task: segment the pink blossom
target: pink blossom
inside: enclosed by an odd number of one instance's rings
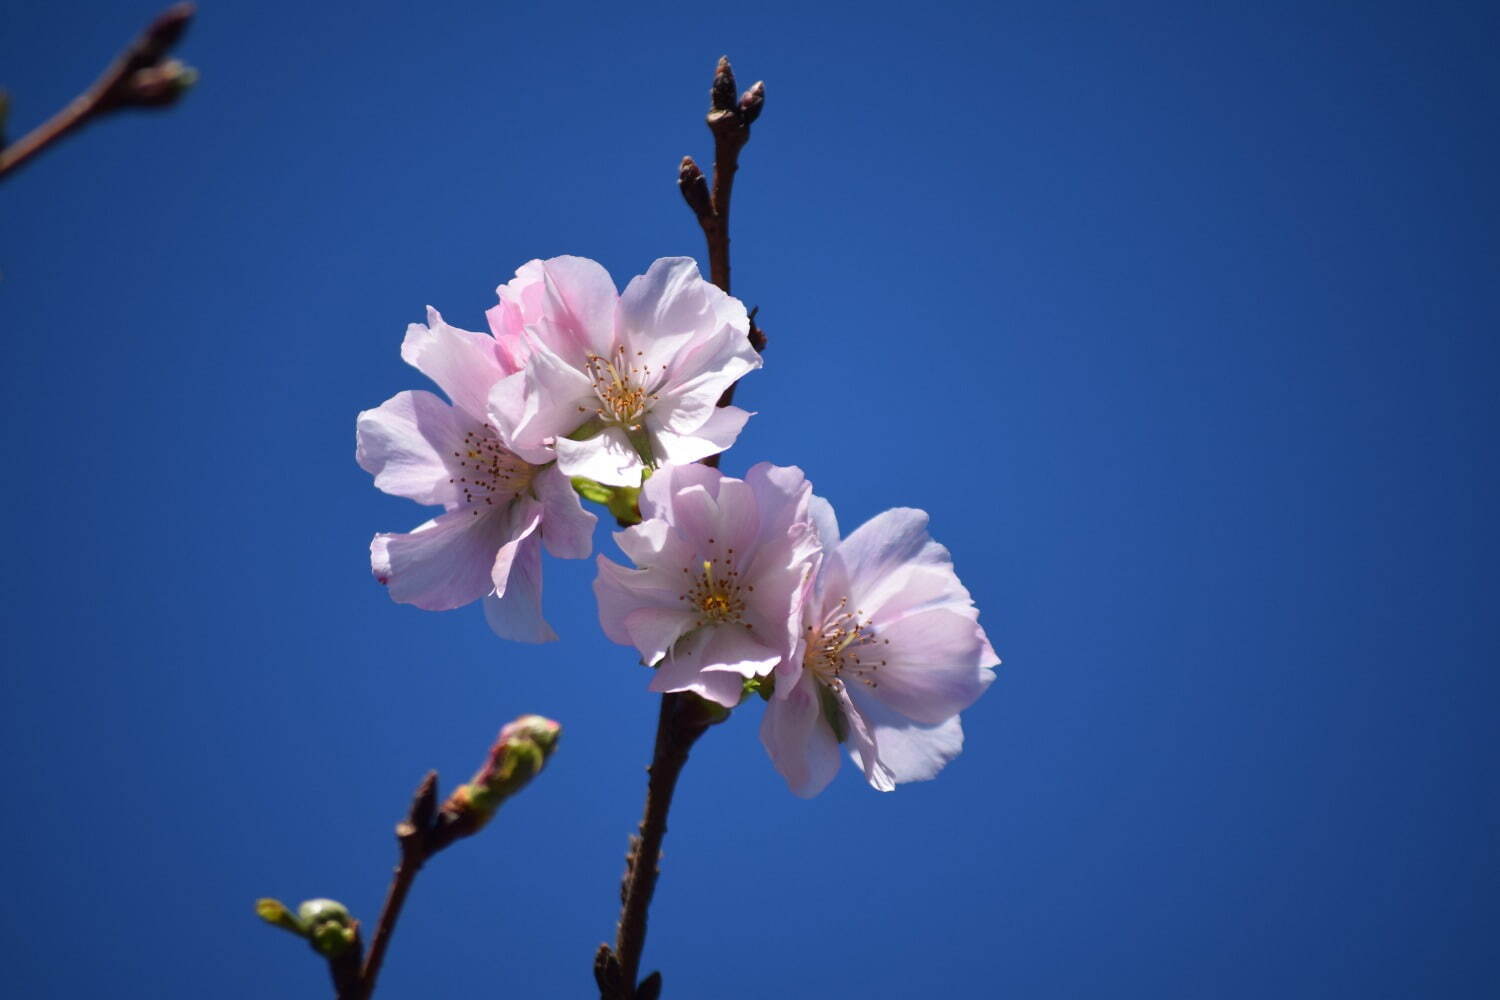
[[[525,362],[521,341],[498,326],[494,336],[453,328],[429,307],[427,324],[409,325],[401,357],[429,377],[451,399],[451,405],[427,390],[405,391],[357,418],[357,460],[383,491],[445,510],[407,534],[376,534],[371,544],[372,571],[394,600],[430,610],[447,610],[484,598],[486,618],[496,633],[505,638],[542,643],[557,638],[540,613],[541,547],[560,558],[585,558],[591,551],[595,516],[584,510],[567,477],[553,464],[528,462],[504,446],[486,414],[491,387]]]
[[[877,515],[840,542],[832,507],[816,496],[810,509],[824,553],[810,597],[803,603],[799,643],[774,671],[775,690],[762,720],[761,738],[775,765],[797,796],[813,797],[831,781],[839,766],[838,744],[843,741],[873,787],[888,792],[898,783],[929,779],[961,751],[963,736],[958,713],[973,703],[992,681],[999,661],[977,620],[978,612],[953,570],[948,551],[929,537],[926,512],[900,507]]]
[[[761,362],[748,340],[749,322],[743,305],[703,279],[691,258],[661,258],[619,294],[605,269],[591,260],[567,256],[527,263],[500,292],[501,303],[488,314],[498,339],[523,343],[511,353],[525,365],[496,384],[489,397],[489,413],[505,447],[536,465],[555,460],[567,476],[581,476],[612,485],[639,486],[644,468],[688,464],[724,450],[733,443],[750,414],[740,408],[715,406],[724,390]]]
[[[645,664],[657,668],[649,688],[659,692],[690,691],[730,708],[740,700],[745,678],[764,675],[792,654],[800,635],[801,605],[808,591],[819,547],[808,517],[810,487],[799,469],[760,463],[740,481],[700,465],[672,466],[648,479],[639,498],[643,522],[616,534],[616,542],[638,568],[628,569],[600,556],[595,588],[603,630],[615,642],[637,648]]]

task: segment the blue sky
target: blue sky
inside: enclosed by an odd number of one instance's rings
[[[678,158],[712,150],[701,120],[714,59],[729,52],[744,83],[767,80],[768,106],[744,155],[734,207],[735,291],[760,311],[771,345],[737,401],[757,412],[724,465],[800,464],[849,528],[890,505],[928,509],[1006,664],[966,719],[967,750],[937,781],[879,795],[847,769],[818,800],[793,799],[764,757],[753,704],[701,741],[679,788],[644,967],[664,970],[667,997],[1449,997],[1493,995],[1499,805],[1495,792],[1496,337],[1499,314],[1496,11],[1491,5],[1264,4],[1233,11],[1190,5],[676,5],[206,3],[181,52],[204,76],[179,109],[102,122],[0,186],[0,387],[6,467],[0,756],[7,764],[0,947],[7,993],[24,997],[328,996],[316,958],[253,918],[254,898],[336,896],[373,921],[395,853],[390,828],[425,769],[463,781],[506,719],[533,710],[562,720],[565,740],[547,773],[482,834],[434,861],[417,885],[382,979],[381,996],[589,996],[592,950],[612,933],[624,840],[637,821],[655,709],[645,670],[597,629],[587,563],[547,562],[547,605],[562,641],[540,649],[499,642],[475,608],[438,615],[392,604],[367,571],[370,535],[413,527],[426,513],[374,490],[353,460],[354,414],[424,380],[397,355],[404,328],[430,304],[472,329],[518,264],[565,252],[599,259],[622,285],[658,256],[702,253],[700,232],[674,190]],[[119,2],[11,5],[0,20],[0,72],[17,134],[74,96],[156,7]]]

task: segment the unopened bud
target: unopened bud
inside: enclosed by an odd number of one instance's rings
[[[256,901],[256,911],[259,917],[269,924],[286,930],[299,936],[306,936],[306,926],[294,916],[286,905],[279,900],[272,898],[263,898]]]
[[[759,116],[764,106],[765,90],[763,81],[756,83],[741,96],[739,102],[739,111],[744,125],[748,125],[754,122]]]
[[[475,832],[488,822],[502,803],[523,788],[541,771],[557,746],[561,726],[557,722],[537,715],[521,716],[503,727],[484,765],[467,784],[459,787],[445,805],[443,811],[463,821],[468,833]]]
[[[680,164],[678,184],[684,199],[697,216],[704,217],[713,215],[712,199],[707,182],[701,169],[690,156],[685,156]]]
[[[711,91],[711,106],[714,110],[729,111],[735,108],[736,83],[730,63],[727,56],[722,56],[717,64]]]
[[[134,106],[157,107],[170,105],[198,81],[198,72],[175,59],[169,59],[159,64],[138,70],[129,77],[124,90],[123,103]]]

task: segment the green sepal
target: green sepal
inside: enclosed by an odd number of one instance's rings
[[[746,678],[743,684],[742,697],[757,693],[764,701],[769,701],[775,690],[775,674]]]
[[[610,487],[587,478],[579,476],[570,478],[573,489],[584,499],[607,508],[621,526],[637,525],[641,519],[638,507],[640,487]]]

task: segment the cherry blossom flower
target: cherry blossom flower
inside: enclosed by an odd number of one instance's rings
[[[926,512],[902,507],[879,514],[841,541],[832,507],[820,497],[812,498],[811,513],[824,553],[812,591],[802,610],[802,630],[796,649],[774,671],[775,688],[762,721],[761,738],[775,765],[796,795],[812,798],[830,782],[839,768],[838,744],[843,742],[871,785],[886,792],[899,783],[929,779],[961,751],[963,736],[958,713],[972,704],[994,679],[992,668],[1000,662],[978,622],[978,613],[952,568],[948,551],[929,537]]]
[[[436,310],[428,308],[428,323],[409,325],[401,357],[431,379],[451,399],[451,405],[427,390],[405,391],[357,417],[357,460],[382,491],[445,509],[443,513],[406,534],[376,534],[371,544],[372,571],[394,600],[430,610],[448,610],[483,598],[487,621],[499,636],[534,643],[558,638],[540,612],[541,548],[560,558],[586,558],[591,552],[595,516],[584,510],[567,477],[553,463],[530,463],[505,447],[487,417],[487,402],[494,383],[518,371],[526,359],[520,334],[492,317],[494,336],[448,326]]]
[[[644,468],[692,463],[730,447],[751,414],[739,408],[715,406],[725,389],[762,362],[749,342],[749,320],[742,304],[702,278],[691,258],[661,258],[618,295],[609,274],[595,261],[567,256],[527,263],[500,292],[501,302],[489,315],[497,337],[512,343],[519,329],[522,346],[512,351],[525,365],[497,383],[489,396],[489,413],[505,447],[536,465],[556,460],[563,473],[617,486],[638,486]]]
[[[809,589],[819,548],[808,514],[810,487],[800,469],[761,463],[750,469],[743,480],[722,476],[717,470],[699,465],[673,466],[656,473],[646,483],[639,498],[643,522],[616,534],[616,542],[638,567],[630,570],[599,555],[595,588],[602,628],[613,641],[638,648],[644,663],[657,669],[649,688],[659,692],[690,691],[730,708],[740,700],[745,678],[764,675],[792,654],[800,635],[801,605]]]

